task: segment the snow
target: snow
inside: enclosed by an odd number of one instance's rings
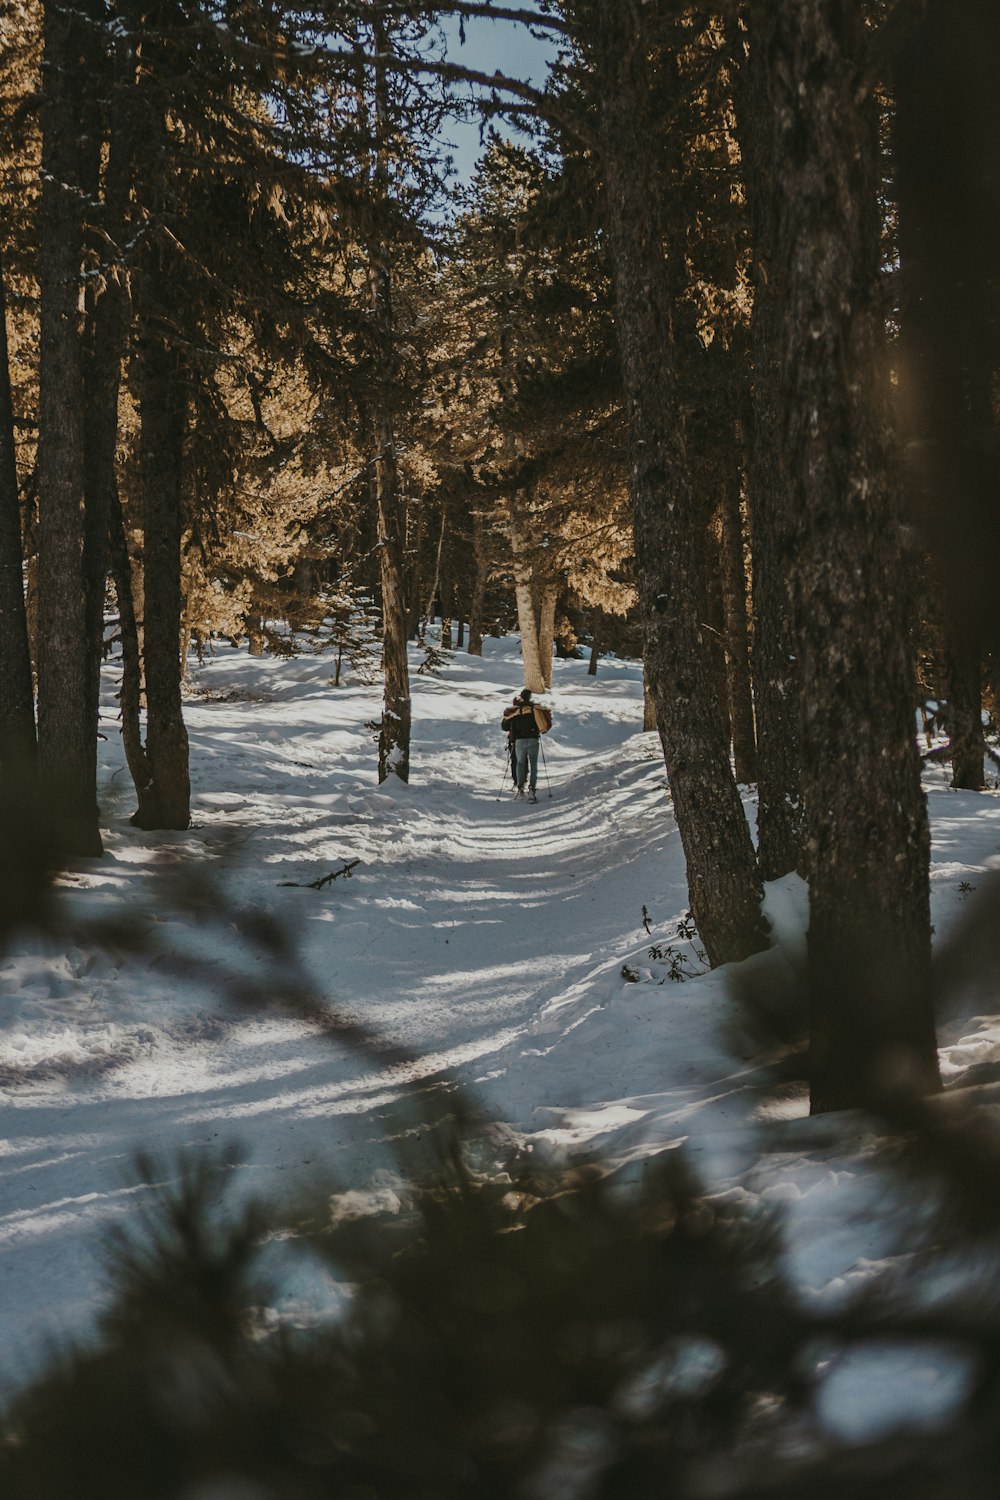
[[[788,1269],[803,1299],[833,1305],[870,1282],[901,1246],[876,1154],[861,1137],[850,1148],[807,1114],[801,1089],[775,1086],[758,1059],[733,1049],[740,1009],[731,971],[705,972],[695,938],[676,935],[687,911],[684,865],[656,734],[643,733],[640,664],[605,657],[595,679],[579,661],[556,662],[538,805],[512,801],[499,715],[522,680],[516,639],[488,641],[482,660],[453,652],[438,676],[414,673],[411,781],[376,784],[379,688],[355,682],[334,690],[329,657],[256,658],[228,646],[192,671],[185,712],[190,733],[194,823],[186,833],[142,833],[127,822],[133,803],[115,720],[116,667],[105,671],[100,773],[107,855],[64,876],[62,935],[30,935],[0,958],[0,1336],[2,1389],[24,1381],[61,1339],[86,1337],[103,1299],[102,1250],[106,1229],[133,1216],[150,1192],[135,1159],[141,1149],[169,1176],[182,1153],[224,1147],[244,1192],[290,1200],[321,1171],[340,1185],[340,1215],[396,1202],[390,1136],[405,1118],[407,1081],[448,1071],[482,1098],[495,1118],[539,1152],[593,1151],[627,1164],[680,1145],[713,1190],[783,1214]],[[888,1347],[831,1359],[819,1416],[838,1437],[860,1442],[894,1425],[938,1421],[961,1396],[970,1377],[953,1350]],[[1000,856],[1000,798],[950,791],[937,766],[927,773],[934,838],[932,894],[937,943],[947,945]],[[980,979],[961,984],[941,1034],[942,1073],[949,1084],[1000,1058],[1000,1020]],[[787,982],[803,965],[807,891],[794,875],[767,888],[775,947],[740,968],[754,983]],[[308,1320],[335,1306],[341,1290],[298,1275],[264,1319]],[[393,1044],[381,1050],[331,1043],[308,1008],[281,1002],[309,995]],[[126,914],[128,931],[95,944],[92,923]],[[712,1350],[692,1351],[688,1379],[711,1367]],[[277,953],[264,917],[288,935],[288,954]],[[356,859],[351,874],[310,887]]]

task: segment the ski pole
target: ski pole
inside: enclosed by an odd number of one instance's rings
[[[547,769],[547,764],[541,739],[539,739],[539,746],[541,753],[542,763],[545,779],[548,797],[552,798],[552,792]]]

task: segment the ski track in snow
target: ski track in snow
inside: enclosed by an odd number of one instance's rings
[[[490,641],[482,661],[456,652],[440,677],[413,675],[412,783],[376,785],[372,722],[381,710],[376,688],[332,688],[323,656],[255,659],[229,648],[193,672],[186,709],[191,745],[193,828],[181,834],[141,833],[127,822],[133,803],[114,720],[116,671],[106,672],[101,777],[106,856],[65,876],[65,907],[76,927],[69,943],[33,936],[0,960],[0,1347],[7,1380],[24,1380],[55,1340],[86,1334],[102,1302],[102,1236],[147,1199],[135,1153],[154,1152],[169,1175],[181,1153],[229,1145],[239,1191],[292,1198],[320,1173],[358,1191],[392,1169],[391,1136],[408,1125],[408,1082],[451,1076],[472,1087],[493,1114],[543,1149],[604,1150],[624,1162],[682,1142],[711,1183],[781,1205],[792,1227],[789,1260],[805,1296],[843,1296],[892,1246],[873,1209],[880,1185],[851,1158],[840,1162],[795,1090],[764,1096],[758,1071],[726,1038],[736,1007],[725,970],[672,984],[647,949],[672,942],[698,968],[693,946],[674,937],[686,904],[684,868],[656,734],[642,734],[642,667],[606,658],[595,680],[581,662],[555,662],[553,732],[544,739],[537,806],[511,800],[499,716],[521,681],[516,641]],[[967,912],[972,892],[1000,856],[1000,800],[950,791],[936,768],[928,779],[934,831],[933,902],[939,941]],[[941,1033],[945,1080],[1000,1062],[1000,1024],[980,980],[964,987]],[[279,1004],[295,976],[321,1001],[397,1044],[397,1058],[377,1058],[333,1042]],[[801,966],[806,901],[795,876],[768,889],[768,909],[780,943],[750,964],[781,977]],[[290,938],[294,962],[283,969],[234,927],[232,914],[257,911],[277,920]],[[91,944],[86,923],[125,911],[147,951]],[[796,1147],[749,1172],[760,1129],[779,1130],[796,1129]],[[233,1000],[236,979],[254,984],[270,1001],[252,1006]],[[357,858],[355,873],[316,890],[301,887]]]

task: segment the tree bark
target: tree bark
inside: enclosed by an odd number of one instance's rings
[[[142,689],[140,636],[135,606],[134,582],[119,494],[116,487],[112,500],[110,528],[112,566],[119,613],[119,624],[122,647],[122,675],[119,697],[122,739],[126,760],[140,803],[152,778],[142,739],[141,724],[141,705]]]
[[[915,691],[893,440],[888,415],[889,386],[880,303],[876,120],[871,106],[855,99],[865,40],[859,3],[831,7],[825,0],[773,0],[774,29],[767,51],[775,146],[771,167],[778,203],[775,256],[770,271],[783,311],[780,351],[785,448],[795,504],[793,580],[802,687],[802,779],[810,888],[809,967],[812,1109],[816,1111],[864,1105],[892,1090],[935,1088],[938,1078],[930,988],[929,837],[914,731]]]
[[[84,372],[84,394],[87,414],[84,457],[86,513],[83,559],[87,677],[86,682],[86,708],[89,730],[90,773],[96,792],[100,681],[104,639],[104,613],[110,557],[110,529],[113,512],[119,510],[116,459],[118,411],[122,366],[132,313],[128,277],[120,259],[126,238],[132,162],[129,99],[135,69],[132,41],[117,42],[112,85],[104,189],[103,236],[97,241],[97,253],[105,265],[94,307],[89,309],[89,343]]]
[[[0,258],[0,773],[6,774],[33,761],[36,747],[33,688],[25,603],[23,554],[6,316],[6,292],[3,262]]]
[[[599,606],[594,610],[593,617],[592,638],[590,655],[588,667],[588,676],[597,676],[600,651],[600,639],[604,624],[604,618],[603,609]]]
[[[84,536],[84,463],[81,265],[82,261],[81,92],[85,74],[84,19],[74,10],[50,2],[45,5],[42,120],[41,242],[39,260],[40,326],[38,584],[38,766],[59,809],[60,841],[68,855],[102,854],[93,772],[92,727],[88,710],[83,546]]]
[[[769,47],[776,19],[771,0],[752,0],[749,10],[750,52],[741,98],[744,119],[739,138],[746,169],[754,251],[752,328],[753,410],[747,481],[753,576],[752,672],[756,735],[758,802],[758,857],[762,878],[769,882],[795,869],[804,870],[799,730],[799,667],[794,632],[790,579],[792,560],[792,499],[781,434],[779,345],[781,304],[774,279],[778,198],[774,177],[777,118],[770,101]]]
[[[395,365],[395,329],[392,290],[392,274],[387,246],[377,221],[369,247],[370,290],[377,387],[375,422],[376,451],[373,478],[378,530],[383,624],[384,701],[379,740],[378,782],[382,783],[392,774],[407,783],[409,779],[411,727],[411,702],[408,659],[409,619],[405,572],[406,508],[399,480],[393,412]],[[388,197],[387,159],[389,123],[388,83],[384,58],[388,46],[384,20],[378,13],[372,26],[377,58],[374,68],[374,95],[375,141],[373,180],[376,219],[384,212]]]
[[[985,738],[982,720],[982,665],[979,634],[974,621],[949,589],[950,599],[946,600],[943,631],[944,669],[947,697],[947,725],[950,739],[952,770],[951,786],[958,790],[981,790],[985,787],[984,774]]]
[[[139,806],[131,821],[143,829],[186,829],[190,823],[190,791],[187,732],[183,721],[179,645],[182,607],[180,548],[182,524],[183,447],[186,423],[186,396],[178,357],[148,325],[141,343],[139,358],[140,464],[144,533],[144,676],[147,714],[146,753],[150,781],[138,790]]]
[[[677,400],[669,281],[664,257],[657,185],[635,143],[654,139],[648,80],[640,74],[644,44],[638,8],[610,6],[602,10],[596,24],[601,88],[600,119],[602,169],[606,196],[608,243],[616,287],[617,327],[630,432],[631,479],[640,612],[645,634],[645,656],[664,745],[676,819],[686,857],[691,911],[712,966],[746,957],[766,944],[754,850],[730,764],[722,710],[714,691],[708,644],[700,627],[704,587],[704,527],[692,491]]]
[[[481,512],[478,508],[473,511],[474,580],[469,608],[468,633],[468,654],[482,657],[482,630],[488,574],[488,563],[484,524]]]
[[[524,683],[532,692],[542,692],[547,688],[540,651],[538,614],[536,608],[530,550],[526,546],[517,516],[517,501],[511,503],[510,533],[513,556],[513,570],[515,597],[521,641]]]
[[[757,762],[753,704],[750,674],[746,575],[739,472],[736,468],[724,481],[724,492],[720,507],[721,522],[722,593],[725,625],[727,682],[736,782],[749,785],[757,780]]]
[[[952,742],[953,787],[973,790],[983,787],[982,658],[996,638],[995,561],[1000,545],[998,440],[994,382],[1000,363],[1000,320],[996,308],[996,249],[1000,228],[1000,188],[995,167],[1000,110],[994,75],[1000,28],[998,11],[975,0],[930,0],[922,19],[908,30],[895,67],[895,159],[903,292],[900,391],[909,450],[909,495],[933,559],[943,603],[942,626]]]
[[[554,641],[556,610],[558,597],[558,585],[553,582],[546,582],[541,586],[538,616],[538,644],[539,660],[544,690],[550,689],[552,682]]]

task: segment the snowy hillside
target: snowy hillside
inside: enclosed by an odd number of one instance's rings
[[[102,781],[107,857],[65,876],[66,908],[80,935],[73,947],[35,937],[0,960],[0,1344],[7,1383],[30,1374],[51,1339],[86,1333],[102,1295],[101,1242],[106,1227],[133,1214],[145,1195],[133,1157],[139,1147],[172,1155],[232,1141],[246,1191],[291,1197],[321,1167],[357,1189],[390,1183],[385,1134],[405,1079],[450,1070],[477,1090],[494,1116],[547,1150],[584,1149],[627,1159],[681,1141],[713,1187],[785,1203],[791,1222],[790,1252],[804,1295],[831,1296],[864,1276],[887,1244],[868,1175],[854,1158],[831,1160],[822,1122],[805,1120],[802,1094],[766,1092],[756,1062],[732,1049],[731,973],[705,974],[696,941],[677,934],[686,912],[684,870],[656,735],[643,734],[641,666],[605,658],[595,679],[582,661],[557,662],[538,805],[512,801],[498,718],[521,682],[516,641],[489,641],[482,661],[457,652],[439,676],[415,675],[412,784],[377,786],[370,721],[381,711],[376,688],[332,688],[326,658],[255,658],[228,648],[192,672],[186,715],[191,736],[194,826],[183,834],[142,834],[127,823],[133,803],[114,718],[114,671],[106,677]],[[995,794],[951,794],[937,769],[930,771],[935,931],[945,937],[1000,854],[1000,801]],[[295,978],[330,1006],[399,1045],[395,1062],[330,1044],[308,1020],[271,1006],[233,1004],[234,975],[275,995]],[[972,993],[942,1034],[945,1081],[1000,1054],[1000,1023]],[[770,889],[767,906],[782,946],[750,964],[779,980],[801,961],[805,894],[794,877]],[[294,953],[282,970],[246,932],[252,910],[279,920]],[[89,944],[86,923],[126,913],[148,950]],[[873,1421],[862,1371],[831,1417],[850,1435]],[[336,1289],[292,1283],[277,1314],[307,1320]],[[908,1398],[914,1421],[948,1400],[949,1381],[936,1372]],[[762,1130],[789,1131],[787,1149],[751,1171]],[[352,874],[323,881],[355,860]]]

